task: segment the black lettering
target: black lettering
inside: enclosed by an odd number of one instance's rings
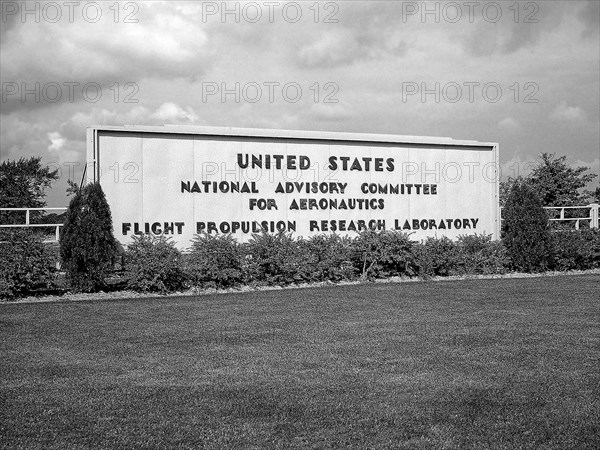
[[[337,170],[337,157],[333,156],[332,156],[330,157],[329,158],[329,169],[332,170]]]
[[[357,171],[361,171],[363,170],[358,159],[359,158],[355,158],[350,168],[350,171],[357,170]]]
[[[299,159],[299,166],[300,170],[306,170],[310,168],[310,159],[306,156],[300,156]]]
[[[165,222],[164,225],[163,230],[163,234],[173,234],[173,230],[174,228],[173,223],[169,223]]]
[[[394,171],[394,159],[392,158],[391,158],[386,159],[387,168],[386,166],[387,171],[391,172]]]
[[[247,168],[249,163],[249,160],[248,155],[237,154],[237,158],[238,166],[241,168]],[[244,155],[245,157],[245,162],[244,159]]]
[[[296,156],[290,155],[288,155],[287,158],[287,169],[291,170],[295,170],[297,168],[296,165]]]

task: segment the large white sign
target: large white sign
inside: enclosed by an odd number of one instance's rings
[[[131,235],[145,233],[171,235],[179,248],[186,249],[196,233],[230,233],[240,241],[247,241],[253,233],[284,231],[306,237],[321,233],[352,235],[365,229],[396,230],[412,233],[417,240],[430,236],[447,236],[453,239],[462,234],[485,233],[498,238],[499,226],[498,190],[498,144],[434,138],[290,131],[217,128],[141,127],[96,127],[88,129],[88,181],[100,181],[112,211],[115,236],[124,244],[131,242]]]

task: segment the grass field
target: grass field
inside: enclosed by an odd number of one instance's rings
[[[514,449],[519,448],[600,449],[600,275],[537,278],[379,284],[199,297],[92,302],[0,305],[0,447],[65,449],[74,448],[365,448]]]

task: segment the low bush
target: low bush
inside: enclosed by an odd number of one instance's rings
[[[238,285],[243,279],[243,270],[242,263],[243,257],[240,244],[229,235],[220,235],[214,236],[207,234],[194,236],[190,252],[185,259],[186,271],[192,284],[199,287],[218,287],[223,288]]]
[[[600,229],[589,229],[575,230],[556,231],[552,233],[552,237],[554,261],[554,268],[559,271],[570,270],[582,270],[596,268],[600,268]]]
[[[455,249],[456,253],[456,265],[452,272],[457,275],[480,274],[486,275],[491,274],[499,274],[506,273],[510,264],[510,259],[504,246],[501,241],[492,241],[491,235],[477,234],[459,236]]]
[[[140,235],[142,236],[133,236],[133,242],[127,246],[125,254],[125,261],[124,276],[127,281],[127,288],[141,292],[159,292],[163,293],[180,290],[184,287],[186,279],[181,254],[170,239],[164,236]]]
[[[27,230],[16,230],[4,231],[0,235],[0,299],[11,299],[30,294],[36,289],[51,287],[54,275],[56,259],[52,251],[42,241],[39,235]]]
[[[414,250],[415,260],[418,275],[425,277],[438,276],[447,276],[456,274],[457,268],[460,263],[459,251],[457,247],[457,243],[444,236],[440,238],[435,238],[429,237],[423,242],[415,245]]]
[[[377,232],[372,230],[368,230],[361,233],[351,241],[350,250],[352,261],[356,270],[362,279],[384,278],[391,276],[414,276],[417,268],[413,251],[414,242],[410,240],[410,235],[402,232],[388,231]]]
[[[254,234],[249,242],[244,245],[244,272],[249,282],[265,283],[269,285],[283,285],[308,281],[311,273],[311,266],[315,261],[315,257],[310,253],[305,245],[300,245],[298,240],[294,239],[291,235],[284,232],[273,234],[264,232],[260,234]]]
[[[328,281],[337,282],[344,280],[354,279],[355,273],[355,269],[350,258],[350,253],[351,239],[347,238],[343,238],[335,234],[327,235],[322,234],[313,236],[305,240],[299,240],[298,244],[301,248],[301,253],[307,253],[311,256],[309,262],[307,269],[307,277],[309,281],[316,282]]]

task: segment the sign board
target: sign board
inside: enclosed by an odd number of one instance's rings
[[[224,234],[231,233],[240,243],[249,240],[253,233],[283,231],[306,237],[322,233],[335,233],[352,236],[365,229],[399,230],[413,234],[413,239],[418,240],[431,236],[447,236],[454,239],[463,234],[485,233],[499,239],[498,144],[439,138],[343,133],[198,127],[165,126],[161,127],[93,127],[88,129],[87,181],[99,181],[110,205],[116,239],[127,245],[134,234],[164,234],[172,237],[180,249],[186,249],[196,233]]]

